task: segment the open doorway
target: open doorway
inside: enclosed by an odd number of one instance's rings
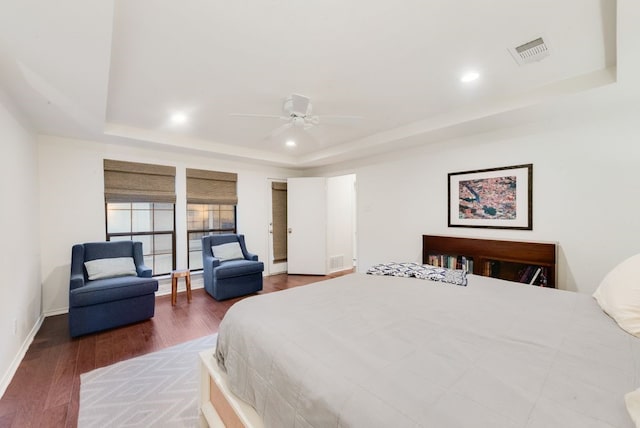
[[[283,180],[268,179],[268,199],[270,208],[269,235],[269,249],[268,272],[269,275],[286,272],[287,266],[287,182]]]
[[[357,247],[356,202],[357,198],[356,191],[356,174],[349,174],[340,176],[328,177],[327,182],[327,270],[331,273],[354,268],[357,263]]]

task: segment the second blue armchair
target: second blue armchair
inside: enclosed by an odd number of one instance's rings
[[[202,237],[203,270],[205,289],[215,300],[223,300],[253,293],[262,290],[262,273],[264,269],[264,264],[258,260],[257,255],[248,252],[245,244],[244,235],[228,234],[211,235]]]

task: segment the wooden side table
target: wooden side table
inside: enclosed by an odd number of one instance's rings
[[[191,291],[190,272],[187,268],[182,270],[176,270],[172,271],[171,275],[172,283],[172,306],[175,306],[177,302],[177,289],[178,279],[182,277],[185,278],[188,302],[190,303],[192,298]]]

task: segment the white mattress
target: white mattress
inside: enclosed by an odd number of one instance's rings
[[[216,354],[220,367],[227,372],[232,392],[255,408],[267,427],[545,427],[634,427],[624,404],[624,395],[640,386],[640,340],[621,330],[597,305],[591,296],[470,275],[467,287],[414,279],[354,274],[285,291],[247,298],[231,307],[220,326]]]

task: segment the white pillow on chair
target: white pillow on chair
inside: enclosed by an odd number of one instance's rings
[[[211,247],[214,256],[222,261],[244,259],[244,255],[240,246],[238,242],[229,242],[231,243],[222,244]]]
[[[135,264],[132,257],[119,257],[115,258],[108,258],[91,260],[84,263],[88,276],[88,280],[93,280],[110,278],[124,276],[137,276]]]

